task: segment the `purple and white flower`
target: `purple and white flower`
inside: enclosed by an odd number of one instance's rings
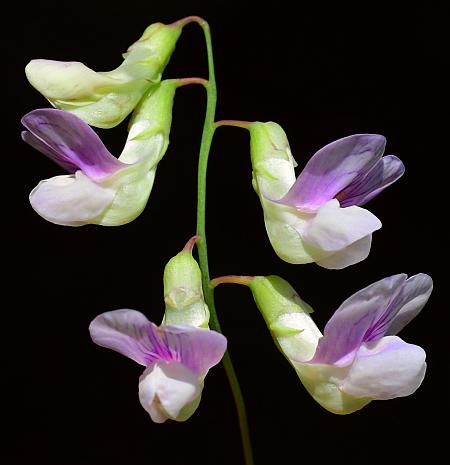
[[[396,334],[419,313],[427,301],[432,291],[432,280],[427,274],[419,274],[409,278],[404,274],[399,274],[378,281],[361,290],[343,302],[326,325],[323,336],[310,316],[311,308],[301,300],[289,284],[277,276],[255,278],[248,281],[256,302],[267,323],[278,346],[296,370],[303,384],[316,401],[329,411],[340,414],[352,413],[374,400],[383,400],[410,395],[420,386],[426,371],[425,352],[421,347],[405,342]]]
[[[152,188],[158,163],[164,155],[167,149],[171,122],[173,98],[177,84],[175,80],[168,80],[152,87],[137,108],[130,123],[129,135],[121,155],[118,159],[111,154],[91,127],[75,115],[62,110],[52,109],[40,109],[32,111],[22,118],[22,122],[27,130],[22,133],[23,140],[58,164],[71,174],[54,177],[40,182],[30,194],[30,203],[37,213],[47,220],[60,225],[77,226],[86,224],[121,225],[129,222],[136,218],[144,209]]]
[[[262,123],[257,122],[250,125],[253,174],[253,185],[261,200],[267,232],[272,245],[279,257],[290,263],[299,264],[314,262],[326,268],[340,269],[363,260],[368,256],[371,247],[372,233],[381,227],[381,221],[362,206],[403,175],[405,165],[394,155],[382,156],[386,142],[384,136],[373,134],[357,134],[332,142],[320,150],[309,160],[304,169],[296,179],[294,170],[296,163],[290,152],[288,140],[282,128],[274,122]]]
[[[212,330],[186,325],[164,325],[158,326],[151,322],[141,313],[134,310],[122,309],[101,314],[92,321],[89,328],[92,339],[96,344],[116,351],[144,366],[145,370],[139,380],[139,399],[142,406],[149,414],[154,422],[161,423],[167,420],[185,421],[192,415],[199,404],[203,387],[203,381],[209,369],[220,362],[226,350],[227,342],[223,335]]]

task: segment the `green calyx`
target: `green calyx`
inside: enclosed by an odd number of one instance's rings
[[[277,276],[271,276],[265,277],[259,276],[250,281],[249,285],[258,308],[264,318],[267,325],[277,346],[292,365],[296,361],[310,359],[314,353],[321,333],[310,316],[312,308],[300,298],[298,294],[288,282]]]
[[[257,306],[269,327],[275,324],[280,316],[290,313],[313,313],[312,308],[305,302],[301,298],[291,285],[287,281],[277,276],[273,275],[268,277],[260,276],[256,277],[250,281],[248,285],[252,292]]]
[[[178,324],[191,325],[207,329],[209,321],[209,310],[203,298],[201,272],[197,262],[193,257],[191,250],[183,250],[174,257],[170,259],[165,268],[164,273],[164,298],[166,307],[163,324]]]

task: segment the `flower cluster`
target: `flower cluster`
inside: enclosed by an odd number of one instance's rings
[[[198,222],[200,236],[194,236],[181,251],[167,263],[164,273],[165,315],[159,327],[135,310],[123,309],[107,312],[94,318],[89,328],[92,339],[96,344],[116,351],[146,367],[139,381],[139,401],[155,423],[168,420],[185,421],[193,414],[199,404],[206,374],[225,355],[227,340],[220,332],[212,300],[213,287],[226,281],[248,286],[277,346],[295,370],[306,389],[321,406],[333,413],[346,414],[360,409],[373,400],[381,400],[410,395],[420,386],[426,371],[425,350],[399,339],[397,333],[421,311],[432,291],[432,279],[424,273],[410,277],[400,274],[381,279],[351,296],[338,308],[321,333],[311,317],[312,310],[286,281],[277,276],[225,276],[209,281],[203,227]],[[157,166],[167,151],[175,92],[180,85],[203,83],[210,94],[215,87],[201,78],[161,79],[164,70],[186,23],[196,22],[209,32],[205,22],[199,18],[189,17],[169,25],[158,23],[149,26],[139,40],[130,46],[121,65],[110,72],[95,72],[81,63],[34,60],[26,66],[26,75],[32,85],[56,108],[35,109],[23,117],[23,140],[69,172],[40,182],[30,193],[30,204],[38,214],[50,222],[67,226],[97,225],[118,226],[134,220],[144,209],[154,184]],[[330,269],[341,269],[362,261],[369,255],[373,233],[381,228],[381,221],[363,206],[402,176],[405,170],[403,163],[394,155],[384,155],[386,139],[378,134],[354,134],[330,143],[314,154],[297,177],[287,137],[280,125],[274,122],[233,122],[228,125],[245,127],[249,132],[253,187],[259,197],[269,240],[277,256],[291,264],[315,264]],[[122,153],[117,158],[110,153],[92,127],[112,128],[130,115],[129,130]],[[207,111],[204,136],[211,141],[215,128],[228,122],[215,123]],[[196,243],[199,250],[199,265],[191,253]]]

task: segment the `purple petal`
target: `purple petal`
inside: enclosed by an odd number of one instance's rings
[[[349,372],[340,386],[344,392],[358,398],[365,397],[374,399],[383,400],[410,395],[419,387],[424,377],[426,369],[425,359],[426,355],[421,347],[406,343],[397,336],[389,336],[370,343],[364,343],[358,351]]]
[[[26,114],[22,119],[22,124],[29,130],[22,133],[23,140],[38,150],[71,173],[81,170],[88,176],[95,180],[109,175],[122,168],[126,165],[116,159],[106,148],[98,136],[91,127],[79,118],[66,111],[54,109],[39,109]]]
[[[89,329],[92,340],[99,345],[116,351],[144,366],[148,366],[154,360],[153,351],[153,347],[149,339],[149,327],[150,323],[146,317],[138,311],[126,309],[122,309],[104,313],[96,317],[90,324]]]
[[[369,172],[382,156],[385,145],[385,139],[382,135],[358,134],[340,139],[329,144],[317,152],[309,161],[285,197],[279,202],[290,205],[305,211],[315,211],[322,205],[333,198],[359,177]]]
[[[353,205],[363,205],[377,195],[383,190],[401,177],[405,173],[405,168],[401,160],[392,155],[388,155],[379,160],[371,170],[364,175],[361,175],[356,179],[347,187],[336,196],[340,203],[341,207],[345,207]]]
[[[389,318],[390,304],[400,291],[407,277],[405,274],[399,274],[381,280],[359,291],[345,301],[341,305],[328,322],[324,330],[324,335],[320,340],[314,356],[310,363],[334,364],[344,366],[352,362],[356,352],[364,341],[374,340],[371,336],[372,332],[376,331],[378,326],[383,324],[384,319]]]
[[[166,350],[175,351],[179,356],[179,361],[199,376],[205,375],[210,368],[220,362],[226,350],[227,342],[226,338],[221,334],[211,330],[185,325],[162,325],[159,329],[161,340]]]
[[[433,287],[433,282],[430,276],[421,273],[411,277],[405,282],[399,295],[393,304],[396,308],[396,313],[390,322],[390,325],[386,327],[384,334],[387,335],[395,335],[419,313],[430,297]]]
[[[407,279],[402,285],[399,291],[392,299],[385,311],[373,324],[364,337],[365,342],[377,340],[388,334],[391,335],[398,333],[403,327],[417,315],[426,303],[432,291],[432,280],[428,275],[420,274]]]

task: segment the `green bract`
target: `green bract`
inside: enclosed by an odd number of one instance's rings
[[[110,128],[116,126],[132,111],[149,87],[159,82],[163,71],[169,60],[182,29],[180,24],[165,25],[161,23],[156,23],[149,26],[139,40],[130,46],[125,54],[123,63],[117,68],[108,72],[96,72],[79,62],[63,62],[39,59],[33,60],[27,65],[25,70],[29,82],[50,101],[53,106],[73,113],[92,126],[103,128]]]

